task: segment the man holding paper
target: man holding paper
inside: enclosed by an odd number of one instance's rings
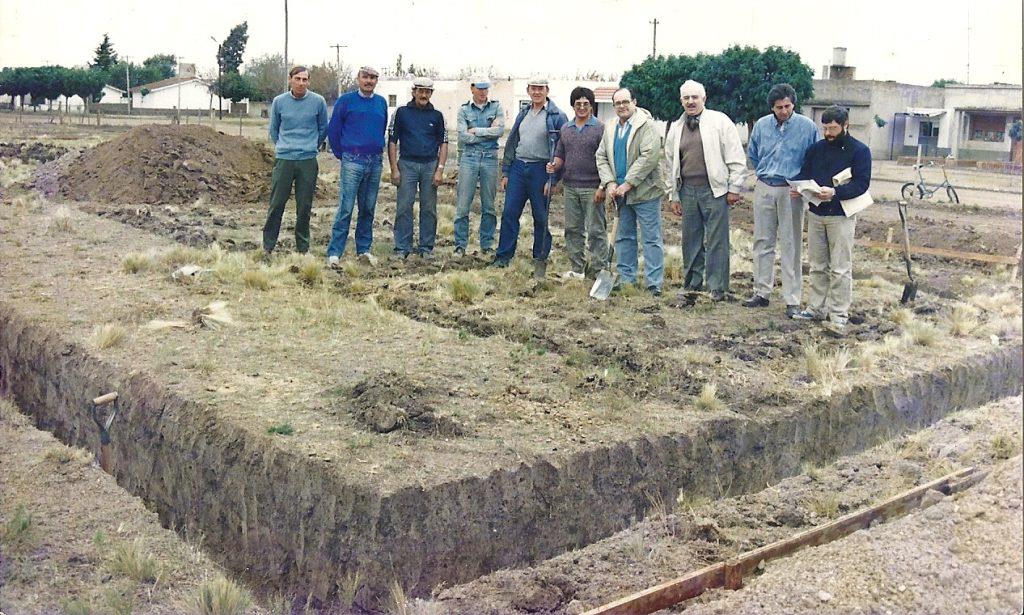
[[[761,118],[755,123],[749,140],[748,155],[757,175],[753,208],[754,222],[753,262],[754,294],[742,304],[751,308],[767,307],[774,285],[775,249],[778,240],[782,286],[782,297],[786,304],[786,315],[790,318],[800,312],[802,288],[802,240],[805,205],[801,198],[791,196],[788,180],[799,174],[807,149],[820,139],[819,131],[812,120],[796,112],[797,95],[793,87],[786,83],[773,86],[766,98],[772,113]]]
[[[821,118],[824,140],[817,142],[807,150],[800,174],[793,178],[794,182],[815,181],[819,188],[817,195],[805,184],[796,184],[791,193],[794,197],[803,196],[810,205],[808,219],[808,253],[810,264],[807,308],[792,317],[803,320],[830,320],[833,329],[840,332],[845,328],[852,296],[852,255],[857,212],[872,203],[868,192],[871,176],[871,156],[868,147],[848,134],[848,112],[833,105],[824,111]]]

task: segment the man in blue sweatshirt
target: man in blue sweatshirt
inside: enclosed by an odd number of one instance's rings
[[[852,254],[857,214],[847,215],[842,202],[864,195],[868,190],[871,178],[871,155],[868,147],[848,134],[848,111],[833,105],[824,111],[821,119],[824,139],[815,143],[806,152],[801,171],[794,180],[813,180],[822,188],[816,196],[822,201],[818,204],[810,204],[808,219],[808,255],[810,266],[807,308],[792,317],[801,320],[829,320],[833,330],[841,333],[847,324],[849,307],[852,300]],[[853,176],[845,183],[832,181],[834,177],[848,168]]]
[[[270,203],[263,231],[263,248],[266,254],[272,253],[277,242],[284,210],[294,184],[296,207],[295,248],[298,253],[307,253],[309,246],[309,227],[311,207],[318,173],[317,153],[327,134],[328,116],[326,102],[319,94],[308,90],[309,72],[304,66],[294,66],[289,72],[289,91],[275,97],[271,105],[269,135],[275,146],[275,163],[272,175]]]
[[[328,264],[333,267],[337,266],[346,246],[353,210],[358,200],[358,214],[355,232],[356,254],[364,263],[373,264],[371,253],[373,221],[382,168],[382,152],[385,146],[385,133],[387,122],[387,102],[383,97],[374,93],[380,73],[373,68],[364,65],[357,74],[358,89],[338,98],[328,126],[328,138],[333,154],[340,159],[339,205],[332,229],[332,236],[327,250]]]
[[[436,212],[437,188],[441,183],[448,152],[448,140],[443,116],[430,102],[434,84],[430,78],[420,76],[414,80],[412,90],[413,98],[406,106],[396,109],[389,132],[388,157],[391,169],[391,182],[398,187],[396,213],[394,228],[395,254],[405,259],[412,250],[413,236],[413,207],[418,190],[420,198],[418,253],[425,258],[431,258],[435,242],[437,218]]]

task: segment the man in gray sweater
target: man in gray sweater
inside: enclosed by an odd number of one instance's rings
[[[547,164],[547,172],[558,178],[558,171],[563,169],[565,232],[566,249],[571,269],[563,275],[568,279],[583,279],[586,275],[592,277],[600,270],[607,268],[608,260],[605,202],[606,193],[601,183],[595,156],[603,134],[603,124],[594,117],[595,99],[593,91],[584,87],[577,87],[571,92],[570,99],[575,115],[575,121],[562,126],[552,163]],[[589,260],[584,260],[584,246],[585,238],[589,249]]]
[[[309,248],[309,225],[313,196],[318,175],[317,151],[326,139],[329,118],[325,99],[318,94],[308,90],[309,72],[306,67],[296,66],[289,71],[289,91],[279,95],[271,102],[269,136],[275,147],[275,164],[272,176],[270,203],[263,231],[263,249],[267,255],[273,252],[277,242],[284,209],[294,184],[296,205],[295,248],[298,253],[306,253]]]

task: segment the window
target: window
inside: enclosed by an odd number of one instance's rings
[[[388,94],[388,106],[391,107],[396,107],[397,105],[397,95],[392,94]]]
[[[969,128],[970,139],[975,141],[992,142],[1004,142],[1007,117],[1005,115],[985,114],[969,114]]]

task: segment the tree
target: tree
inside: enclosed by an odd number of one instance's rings
[[[244,22],[232,28],[228,36],[220,46],[217,58],[218,64],[224,73],[238,73],[239,68],[243,62],[242,58],[248,40],[247,29],[247,22]]]
[[[338,98],[339,92],[343,93],[355,89],[357,85],[352,67],[342,63],[340,70],[333,64],[325,63],[325,64],[310,66],[309,71],[310,80],[309,89],[323,96],[330,105]],[[339,77],[341,86],[339,90]]]
[[[282,85],[287,79],[287,74],[283,66],[284,62],[282,54],[271,54],[259,57],[246,63],[244,74],[249,78],[254,87],[254,94],[250,99],[267,101],[271,100],[278,94],[282,93]]]
[[[177,76],[177,60],[175,55],[171,54],[156,54],[147,58],[143,61],[142,70],[146,71],[150,80],[145,82],[159,81]]]
[[[944,88],[948,85],[956,85],[962,83],[954,79],[946,79],[944,78],[935,80],[931,86],[937,88]]]
[[[251,79],[236,72],[229,72],[223,74],[219,84],[215,81],[211,87],[214,94],[230,100],[237,103],[244,99],[255,97],[258,93]]]
[[[90,103],[99,101],[102,96],[102,92],[106,82],[104,73],[98,70],[84,69],[72,69],[68,70],[66,87],[70,95],[78,95],[84,102],[83,113],[88,111]]]
[[[682,114],[682,107],[679,101],[678,88],[686,79],[693,79],[705,85],[709,107],[725,113],[735,122],[745,122],[750,128],[759,117],[768,113],[767,95],[772,86],[778,83],[790,83],[797,93],[798,104],[809,99],[813,94],[813,70],[801,60],[799,54],[776,46],[761,51],[754,47],[734,45],[717,55],[675,56],[650,57],[623,74],[620,85],[629,88],[641,105],[649,110],[657,119],[674,120]]]
[[[111,42],[107,33],[104,33],[102,43],[94,50],[94,59],[91,66],[107,72],[112,66],[118,62],[118,56]]]

